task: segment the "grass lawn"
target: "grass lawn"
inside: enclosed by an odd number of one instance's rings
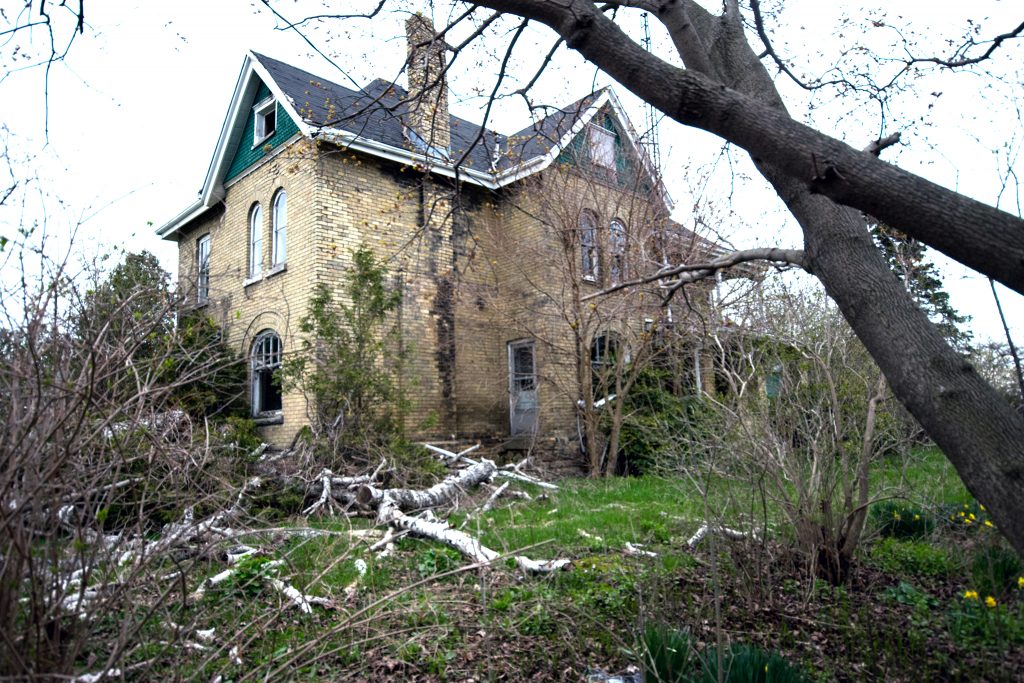
[[[457,552],[428,541],[403,537],[393,555],[383,559],[366,552],[367,541],[353,538],[349,530],[369,527],[367,520],[313,519],[309,525],[332,533],[313,537],[275,531],[252,540],[268,550],[267,557],[251,559],[240,576],[209,589],[201,600],[183,603],[177,621],[217,631],[213,643],[202,650],[186,649],[158,619],[147,622],[153,644],[128,658],[152,663],[167,677],[232,680],[585,680],[588,670],[620,671],[640,663],[644,628],[656,625],[704,653],[717,644],[747,644],[780,654],[805,680],[1019,680],[1024,671],[1024,590],[1019,584],[1022,569],[939,452],[923,448],[905,467],[889,463],[875,474],[874,489],[899,494],[878,506],[849,583],[836,588],[807,577],[788,548],[785,529],[774,509],[763,510],[750,487],[716,478],[704,482],[706,500],[688,478],[627,478],[565,481],[557,493],[528,489],[535,500],[510,502],[486,515],[472,518],[473,501],[464,501],[449,519],[496,550],[539,558],[572,558],[570,570],[532,577],[503,564],[487,570],[469,569]],[[748,543],[709,537],[691,552],[685,543],[707,516],[710,509],[741,530],[768,524],[768,538]],[[267,571],[310,594],[332,598],[338,607],[302,614],[260,577]],[[627,555],[626,543],[640,544],[657,557]],[[360,580],[356,559],[365,560],[368,570]],[[212,575],[224,566],[211,561],[205,571]],[[265,568],[272,558],[286,560],[279,568]]]

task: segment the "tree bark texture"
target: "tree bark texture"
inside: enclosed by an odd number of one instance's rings
[[[535,20],[552,28],[566,43],[629,90],[680,123],[709,131],[745,149],[804,229],[805,269],[817,276],[884,373],[894,393],[947,455],[971,493],[987,506],[999,529],[1024,556],[1024,420],[956,353],[913,301],[872,243],[861,212],[867,213],[1015,290],[1024,293],[1024,221],[942,187],[801,124],[789,117],[771,78],[748,43],[736,9],[715,17],[690,0],[648,3],[672,34],[687,69],[676,68],[642,49],[591,1],[485,0],[478,4]]]

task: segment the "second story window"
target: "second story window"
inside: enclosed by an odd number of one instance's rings
[[[596,281],[599,275],[599,258],[597,242],[597,224],[595,216],[585,210],[580,216],[579,236],[581,260],[580,264],[583,280]]]
[[[196,283],[197,291],[197,302],[204,303],[209,300],[210,263],[210,235],[208,234],[199,238],[197,242],[197,279]]]
[[[272,266],[277,266],[285,263],[287,255],[286,250],[287,216],[287,198],[285,190],[280,190],[274,198],[272,210]]]
[[[623,281],[626,277],[626,229],[622,222],[618,220],[613,220],[610,225],[609,232],[609,261],[608,265],[610,278],[613,284],[617,284]]]
[[[274,135],[276,131],[276,101],[272,98],[268,98],[254,107],[254,136],[253,145],[255,146],[263,142]]]
[[[590,160],[594,166],[615,171],[615,137],[613,132],[602,127],[593,124],[588,127],[588,137]]]
[[[263,235],[262,212],[260,205],[258,203],[253,206],[250,216],[249,233],[249,278],[256,277],[261,274],[263,265]]]

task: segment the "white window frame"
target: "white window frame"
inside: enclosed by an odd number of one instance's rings
[[[249,231],[249,270],[248,274],[249,278],[259,277],[262,273],[263,269],[263,230],[262,209],[260,204],[256,202],[250,210]]]
[[[206,234],[198,238],[196,245],[196,262],[197,268],[196,291],[197,302],[201,304],[206,303],[209,299],[210,287],[210,265],[211,243],[210,234]]]
[[[287,259],[287,248],[286,244],[288,215],[287,206],[287,192],[282,188],[275,194],[272,205],[272,268],[284,265]]]
[[[594,166],[614,171],[616,167],[615,152],[615,133],[595,124],[591,124],[588,128],[588,142],[591,162]]]
[[[277,125],[278,113],[276,105],[276,99],[270,97],[257,104],[253,107],[254,115],[254,134],[253,147],[257,146],[273,136],[277,129]],[[267,118],[272,113],[272,123],[268,131]]]

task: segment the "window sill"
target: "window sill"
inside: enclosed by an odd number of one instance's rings
[[[263,278],[269,278],[273,276],[286,271],[287,269],[287,262],[283,262],[273,266],[264,274]]]
[[[598,278],[591,276],[582,276],[582,282],[588,284],[595,286],[599,285]]]
[[[254,142],[251,149],[256,150],[262,147],[269,140],[273,137],[276,131],[274,131],[269,134],[255,141]]]
[[[254,417],[253,421],[256,426],[268,426],[282,424],[284,423],[283,414],[279,412],[273,413],[262,414]]]
[[[248,278],[243,281],[243,287],[247,287],[263,280],[265,276],[262,272]]]
[[[205,308],[210,304],[210,298],[206,298],[201,300],[197,300],[193,306],[193,310],[199,310]]]

